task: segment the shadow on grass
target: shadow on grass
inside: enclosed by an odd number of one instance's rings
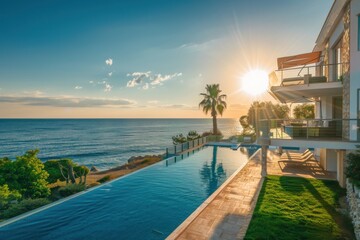
[[[245,239],[354,239],[353,228],[350,220],[345,216],[336,211],[337,203],[339,197],[344,194],[343,189],[341,189],[335,181],[324,181],[312,179],[311,180],[303,178],[270,176],[265,180],[248,230]]]

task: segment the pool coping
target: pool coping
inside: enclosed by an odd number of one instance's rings
[[[220,187],[203,202],[198,208],[181,223],[170,235],[166,237],[166,240],[174,240],[182,234],[187,228],[204,210],[218,195],[236,176],[258,153],[261,149],[256,150],[253,155],[249,158],[247,163],[232,174]]]

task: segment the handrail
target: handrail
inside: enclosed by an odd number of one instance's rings
[[[319,119],[321,118],[307,119],[297,119],[289,118],[287,119],[259,119],[259,121],[271,121],[269,120],[276,121],[289,121],[293,120],[298,121],[315,121],[313,120],[324,121],[328,120],[337,121],[346,121],[350,120],[348,121],[360,120],[360,118],[346,118],[342,119],[332,118],[325,118]]]
[[[265,136],[276,139],[292,139],[296,138],[315,139],[340,139],[356,141],[360,140],[359,134],[360,126],[360,118],[323,118],[301,119],[272,119],[258,119],[257,131],[261,136]]]
[[[321,63],[309,65],[305,65],[300,67],[295,67],[283,69],[279,69],[272,72],[269,76],[269,87],[276,86],[281,86],[286,83],[286,85],[293,85],[306,84],[317,83],[317,81],[321,81],[319,79],[314,82],[306,82],[313,79],[317,77],[326,77],[326,82],[334,82],[341,81],[341,76],[346,72],[344,66],[350,64],[347,62],[343,62],[341,63],[333,63],[327,64]],[[307,73],[303,72],[304,68],[307,68]],[[304,83],[300,82],[304,81]],[[338,70],[336,69],[341,68]]]
[[[326,66],[334,66],[346,64],[350,64],[349,62],[345,62],[343,63],[339,63],[325,64],[321,64],[309,66],[295,67],[282,69],[280,70],[275,70],[275,72],[279,72],[293,70],[301,69],[306,68],[312,68]]]

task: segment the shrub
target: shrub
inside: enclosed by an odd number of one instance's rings
[[[360,186],[360,147],[358,144],[356,152],[352,152],[347,155],[348,158],[347,163],[346,172],[345,172],[347,177],[351,179],[356,185]]]
[[[96,182],[103,183],[104,183],[110,180],[111,180],[111,176],[109,175],[107,175],[103,177]]]
[[[66,197],[71,195],[82,191],[86,189],[86,186],[82,184],[70,184],[63,187],[60,187],[58,191],[59,193],[62,197]]]
[[[22,156],[16,157],[16,160],[12,161],[6,158],[0,160],[0,185],[7,184],[11,191],[17,190],[24,198],[37,198],[48,197],[50,194],[50,188],[49,190],[47,179],[49,175],[44,169],[44,165],[41,161],[37,156],[39,150],[29,150]]]
[[[20,200],[22,197],[20,193],[18,191],[14,190],[11,191],[8,186],[7,184],[0,186],[0,211],[1,209],[5,209],[8,207],[9,203],[10,202],[16,200]]]
[[[48,199],[44,198],[39,198],[35,199],[26,199],[18,203],[12,204],[11,204],[9,208],[4,211],[3,212],[0,216],[0,218],[5,219],[13,217],[29,211],[40,207],[50,203],[50,202]]]
[[[189,141],[197,139],[201,137],[197,132],[198,131],[189,131],[187,135],[187,141]]]
[[[187,142],[187,138],[184,136],[182,135],[184,134],[179,134],[177,135],[176,135],[172,137],[173,143],[174,145],[183,143]]]

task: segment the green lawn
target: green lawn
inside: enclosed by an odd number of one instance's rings
[[[349,218],[335,210],[340,207],[338,200],[346,194],[345,190],[339,187],[338,183],[334,181],[278,176],[268,176],[264,183],[249,227],[245,239],[349,239],[354,239],[352,224]]]

